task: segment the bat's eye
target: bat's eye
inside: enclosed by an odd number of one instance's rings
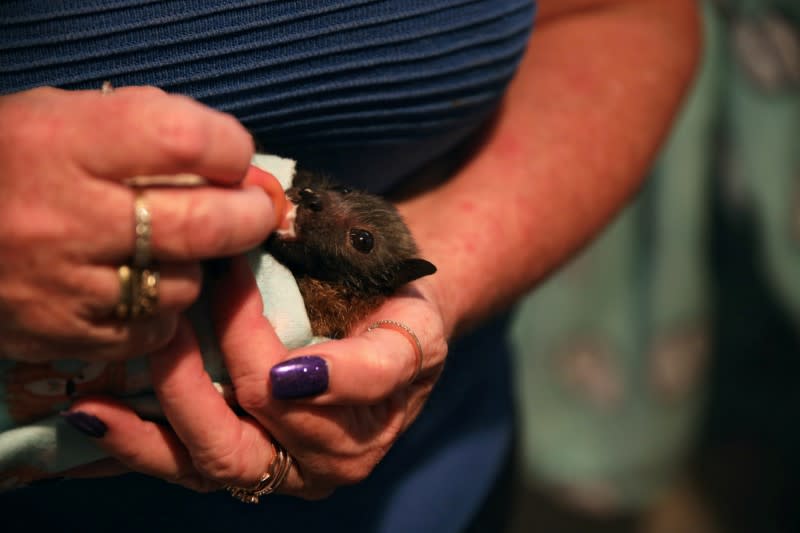
[[[358,251],[365,254],[372,251],[374,244],[374,240],[372,234],[366,230],[355,228],[356,229],[351,229],[349,235],[352,246]]]

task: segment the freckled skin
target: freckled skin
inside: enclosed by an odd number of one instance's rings
[[[339,186],[318,174],[299,169],[286,197],[297,206],[295,225],[296,238],[273,234],[265,243],[265,249],[293,272],[304,300],[314,334],[334,338],[344,337],[354,325],[375,309],[398,288],[415,279],[435,273],[434,264],[417,257],[417,247],[407,227],[392,204],[377,196]]]

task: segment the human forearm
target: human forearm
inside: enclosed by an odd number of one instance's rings
[[[693,1],[576,1],[541,2],[540,19],[517,77],[512,83],[494,124],[483,144],[453,178],[439,188],[400,204],[427,258],[439,266],[439,273],[427,282],[441,306],[447,334],[464,328],[508,303],[548,273],[597,232],[636,190],[670,123],[694,69],[698,45],[696,10]]]

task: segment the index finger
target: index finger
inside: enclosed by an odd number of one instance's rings
[[[205,370],[202,357],[188,323],[183,322],[171,345],[160,352],[148,357],[153,385],[163,411],[171,426],[191,455],[194,466],[206,477],[225,482],[233,482],[238,485],[255,484],[272,458],[272,447],[268,436],[257,425],[238,418],[214,386]]]
[[[102,219],[106,221],[106,230],[94,238],[95,259],[102,262],[118,262],[120,258],[129,257],[134,249],[136,236],[134,209],[134,195],[142,195],[149,216],[150,246],[153,258],[164,261],[193,261],[234,255],[252,249],[265,240],[279,225],[287,204],[281,184],[272,175],[250,166],[242,187],[160,187],[133,189],[108,183],[104,185],[102,193],[103,201],[86,205],[84,212],[90,220]],[[121,209],[110,206],[130,206]]]
[[[254,151],[254,145],[251,134],[232,116],[215,110],[185,96],[169,94],[152,87],[129,87],[118,89],[110,94],[103,94],[99,91],[80,91],[72,93],[70,104],[66,109],[53,110],[67,118],[72,152],[81,166],[92,175],[117,180],[143,175],[190,173],[199,175],[217,184],[237,184],[244,178]]]

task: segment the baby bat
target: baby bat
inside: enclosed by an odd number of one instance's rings
[[[324,175],[299,168],[286,198],[294,205],[289,217],[293,227],[273,233],[263,246],[269,253],[292,272],[298,284],[315,335],[333,338],[343,338],[356,323],[362,320],[400,287],[416,279],[437,272],[433,264],[417,256],[417,247],[407,227],[394,206],[383,198],[336,184]]]

